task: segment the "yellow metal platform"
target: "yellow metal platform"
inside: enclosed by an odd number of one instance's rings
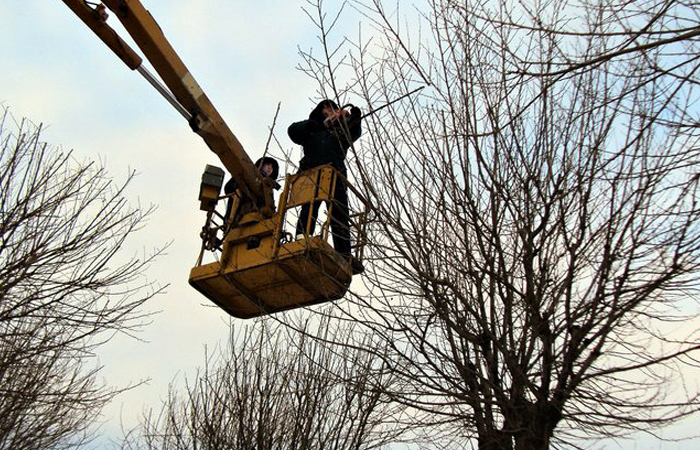
[[[233,259],[222,272],[220,261],[195,267],[191,270],[189,282],[196,289],[231,315],[240,318],[249,318],[303,306],[306,306],[342,298],[347,291],[352,277],[350,263],[339,255],[326,241],[319,237],[310,238],[288,243],[280,246],[277,258],[272,261],[265,255],[266,241],[260,247],[246,251],[251,255],[241,255],[240,260]]]

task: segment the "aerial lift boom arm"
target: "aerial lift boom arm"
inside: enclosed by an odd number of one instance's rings
[[[189,284],[234,317],[247,318],[343,298],[348,289],[354,272],[352,260],[361,260],[368,204],[343,175],[329,164],[287,177],[276,209],[273,199],[274,180],[262,177],[241,145],[166,39],[158,25],[139,0],[105,0],[97,6],[84,0],[62,0],[130,69],[138,71],[184,116],[193,130],[200,135],[232,175],[244,197],[235,194],[230,197],[231,210],[224,216],[216,211],[223,175],[221,169],[207,166],[200,188],[200,209],[207,212],[206,222],[200,233],[202,240],[199,258],[190,272]],[[338,252],[328,242],[334,208],[340,208],[335,192],[343,187],[353,192],[364,208],[351,216],[353,229],[358,233],[352,255]],[[294,239],[285,231],[287,211],[303,209],[323,202],[327,205],[327,216],[320,235],[311,232],[312,218],[305,222],[303,239]],[[152,75],[144,66],[142,58],[107,25],[107,8],[114,13],[159,76]],[[215,256],[211,262],[204,262],[205,250]]]
[[[103,0],[104,4],[116,15],[163,81],[172,97],[171,103],[180,105],[179,111],[187,118],[193,130],[202,137],[206,144],[219,158],[244,193],[259,204],[272,204],[272,190],[263,183],[258,171],[240,143],[169,43],[158,25],[139,0]],[[155,86],[156,81],[148,77],[148,72],[143,69],[142,60],[134,50],[129,47],[106,22],[106,13],[101,5],[96,8],[90,7],[85,0],[62,0],[130,69],[139,71]],[[168,93],[158,89],[168,98]]]

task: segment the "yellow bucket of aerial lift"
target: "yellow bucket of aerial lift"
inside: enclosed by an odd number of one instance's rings
[[[277,212],[270,217],[264,219],[259,212],[252,212],[245,215],[226,232],[218,261],[202,264],[202,252],[196,266],[191,269],[189,281],[192,286],[232,316],[240,318],[248,318],[338,299],[344,296],[351,282],[352,270],[350,262],[334,250],[327,241],[330,216],[322,227],[321,236],[308,236],[292,241],[284,231],[286,212],[307,203],[326,202],[331,209],[336,185],[342,175],[331,166],[322,166],[302,173],[288,176],[285,185]],[[346,185],[365,206],[362,211],[351,216],[358,235],[363,237],[367,202],[345,181]],[[362,240],[358,238],[354,247],[356,257],[361,258]],[[210,225],[211,212],[204,230]]]

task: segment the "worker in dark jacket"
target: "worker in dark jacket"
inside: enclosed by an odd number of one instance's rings
[[[265,156],[265,157],[259,159],[254,163],[263,178],[269,178],[273,180],[276,180],[279,174],[279,164],[274,158]],[[244,197],[237,211],[237,218],[241,216],[255,208],[251,201],[250,204],[243,204],[248,200]],[[224,185],[224,191],[226,195],[230,195],[234,193],[238,188],[238,183],[232,178]],[[233,199],[231,196],[228,198],[227,209],[224,219],[226,224],[230,218]],[[257,207],[261,207],[265,205],[257,205]],[[234,220],[234,224],[238,221]]]
[[[327,99],[320,102],[311,112],[308,120],[294,123],[288,127],[288,134],[293,142],[302,146],[304,154],[300,162],[299,172],[329,163],[345,177],[347,177],[345,162],[347,152],[352,143],[361,136],[361,112],[359,108],[353,106],[350,111],[338,108],[337,103]],[[331,210],[331,227],[334,245],[337,252],[351,260],[351,252],[348,198],[346,184],[340,181],[336,185],[333,206]],[[297,235],[303,234],[308,220],[311,205],[307,204],[302,207],[296,230]],[[316,218],[320,202],[313,205],[311,224],[309,234],[314,232]]]

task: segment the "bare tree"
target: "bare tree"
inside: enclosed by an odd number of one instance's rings
[[[124,243],[143,223],[150,210],[130,209],[124,196],[124,190],[129,180],[119,186],[114,184],[103,169],[93,164],[79,164],[67,153],[51,147],[40,141],[41,128],[26,121],[18,123],[5,109],[0,125],[0,449],[18,449],[74,448],[90,437],[90,429],[105,404],[122,389],[102,385],[97,378],[99,368],[88,364],[93,351],[116,333],[129,333],[144,324],[148,316],[142,307],[145,301],[157,292],[145,279],[143,274],[153,257],[123,259],[117,254]]]
[[[420,97],[404,100],[368,118],[351,174],[373,204],[376,216],[368,246],[367,294],[358,295],[342,314],[361,324],[376,343],[389,344],[390,352],[376,353],[402,382],[388,392],[395,401],[413,408],[416,422],[451,430],[455,444],[490,449],[543,449],[553,445],[656,429],[696,412],[700,403],[696,386],[683,383],[688,370],[697,369],[700,335],[691,321],[699,318],[696,294],[700,278],[699,152],[697,126],[697,10],[681,2],[637,2],[575,3],[559,1],[526,3],[432,0],[420,11],[405,15],[376,1],[352,2],[364,23],[358,39],[330,47],[329,27],[320,26],[327,17],[320,2],[314,3],[324,58],[302,51],[303,68],[340,99],[354,92],[371,109],[424,83],[431,85]],[[674,36],[675,50],[662,42]]]
[[[201,371],[186,384],[184,391],[172,388],[160,413],[152,411],[146,416],[141,432],[133,432],[125,442],[124,447],[166,450],[215,449],[267,450],[276,449],[364,449],[379,448],[399,435],[395,422],[397,409],[388,403],[382,388],[392,377],[374,369],[382,363],[357,349],[345,348],[339,350],[318,338],[344,339],[345,332],[330,330],[327,321],[314,327],[315,337],[280,326],[270,328],[271,323],[259,322],[236,333],[233,328],[228,348],[219,352],[217,357],[208,356]],[[306,333],[312,329],[307,323]]]
[[[636,95],[637,89],[655,89],[655,103],[663,107],[664,114],[654,119],[659,126],[687,128],[698,128],[698,110],[695,104],[700,61],[697,51],[700,38],[700,18],[696,6],[691,3],[675,0],[653,0],[638,2],[586,0],[580,2],[560,1],[549,4],[533,2],[517,8],[504,6],[498,14],[483,8],[477,12],[472,9],[472,22],[495,23],[515,31],[547,35],[554,45],[549,46],[546,53],[525,56],[504,48],[513,67],[513,72],[536,78],[543,75],[550,84],[571,77],[578,77],[588,71],[595,71],[626,80],[626,89],[614,92],[621,97]]]

